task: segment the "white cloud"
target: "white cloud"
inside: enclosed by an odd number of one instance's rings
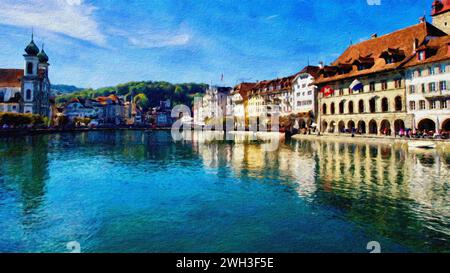
[[[83,0],[0,0],[0,24],[39,29],[60,34],[66,35],[73,38],[91,42],[98,45],[103,45],[106,39],[100,30],[97,22],[93,17],[93,13],[96,8],[92,5],[83,3]]]
[[[125,38],[131,45],[139,48],[143,48],[147,49],[152,48],[158,48],[180,46],[188,44],[191,40],[192,36],[185,31],[177,30],[179,31],[154,30],[149,30],[145,31],[141,30],[131,30],[129,29],[125,31],[120,29],[110,29],[107,33]]]
[[[167,36],[159,34],[155,35],[150,34],[146,36],[141,36],[138,38],[134,36],[128,37],[129,42],[133,45],[140,48],[155,48],[162,47],[179,46],[187,44],[191,37],[187,34],[179,34],[171,36]]]

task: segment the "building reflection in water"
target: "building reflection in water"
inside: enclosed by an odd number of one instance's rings
[[[45,191],[45,182],[48,178],[49,174],[48,169],[48,138],[44,137],[27,137],[25,138],[17,138],[9,139],[0,142],[0,154],[2,159],[0,163],[0,177],[2,177],[1,192],[7,196],[3,196],[4,199],[8,197],[17,199],[20,204],[24,215],[31,215],[38,211],[44,201]],[[24,217],[25,221],[29,218]]]
[[[215,170],[228,167],[235,176],[242,178],[253,178],[257,181],[285,186],[301,198],[310,201],[312,205],[328,206],[332,209],[344,210],[350,220],[361,225],[367,225],[367,230],[387,235],[401,242],[411,242],[411,246],[426,250],[430,241],[434,247],[444,250],[450,250],[450,176],[450,152],[445,150],[411,150],[404,144],[393,145],[381,144],[357,144],[319,140],[315,141],[294,141],[284,144],[275,152],[265,152],[258,143],[246,142],[239,138],[236,143],[223,141],[214,141],[204,133],[193,132],[191,144],[201,157],[206,168]]]

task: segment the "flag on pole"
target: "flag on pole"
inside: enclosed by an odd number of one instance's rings
[[[224,79],[224,74],[222,72],[221,79],[222,83]]]
[[[354,91],[361,91],[363,89],[363,85],[359,80],[355,79],[350,86],[351,90]]]

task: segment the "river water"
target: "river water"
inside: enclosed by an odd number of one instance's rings
[[[75,241],[80,244],[82,252],[332,252],[367,252],[367,242],[376,241],[380,243],[382,252],[450,252],[450,154],[440,150],[410,150],[404,146],[341,143],[329,141],[291,141],[284,143],[275,151],[265,151],[261,143],[240,138],[226,141],[205,140],[203,133],[195,133],[189,141],[174,142],[169,132],[118,131],[70,133],[0,139],[0,252],[67,252],[66,243]]]

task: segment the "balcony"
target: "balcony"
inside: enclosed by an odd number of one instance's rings
[[[440,91],[434,91],[428,92],[423,94],[424,97],[428,99],[432,99],[442,97],[450,97],[450,90],[444,90]]]

